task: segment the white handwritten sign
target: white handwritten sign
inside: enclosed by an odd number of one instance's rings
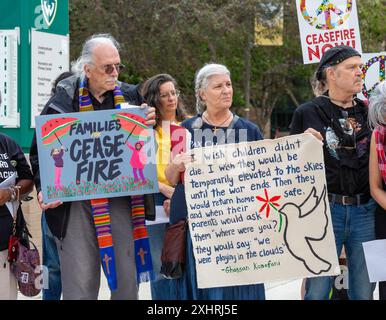
[[[275,280],[332,275],[339,273],[338,261],[331,221],[326,185],[323,157],[322,144],[311,135],[303,134],[279,139],[208,147],[194,149],[194,157],[196,161],[188,165],[185,174],[186,197],[188,208],[189,226],[196,263],[198,287],[203,288],[261,283]]]

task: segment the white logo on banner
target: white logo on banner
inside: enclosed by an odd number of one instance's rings
[[[55,18],[57,9],[57,0],[41,0],[41,5],[44,19],[48,26],[50,26],[53,22]]]

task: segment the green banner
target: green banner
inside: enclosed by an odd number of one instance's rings
[[[68,0],[1,0],[0,5],[0,10],[3,14],[0,20],[0,60],[4,61],[0,65],[0,73],[9,75],[0,77],[0,93],[2,97],[0,109],[4,119],[0,118],[0,131],[12,137],[20,144],[24,151],[28,153],[34,130],[33,118],[38,109],[37,103],[43,104],[43,101],[35,102],[34,95],[47,98],[47,89],[52,83],[53,77],[68,69],[68,49],[69,13]],[[58,46],[67,47],[67,56],[59,60],[50,54],[59,51],[65,52],[66,50],[56,50]],[[44,39],[52,40],[45,46],[40,45]],[[44,59],[47,65],[41,65]],[[67,57],[67,62],[63,62]]]

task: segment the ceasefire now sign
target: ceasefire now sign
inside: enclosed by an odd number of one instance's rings
[[[297,0],[296,2],[299,28],[300,32],[304,64],[318,63],[326,50],[339,45],[347,45],[355,48],[358,52],[362,52],[359,28],[356,4],[356,0]]]

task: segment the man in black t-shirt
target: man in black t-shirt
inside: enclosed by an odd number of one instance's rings
[[[373,299],[373,292],[375,285],[370,283],[365,261],[362,243],[375,239],[374,220],[375,204],[370,195],[368,167],[371,132],[367,124],[367,109],[363,102],[356,98],[356,94],[362,90],[362,63],[360,53],[348,46],[339,46],[327,50],[323,56],[315,73],[314,90],[317,97],[301,106],[295,111],[291,125],[291,134],[297,134],[307,132],[312,134],[324,143],[323,147],[327,185],[337,252],[339,256],[344,244],[346,252],[349,272],[348,295],[350,299],[361,299],[368,300]],[[315,300],[328,299],[333,283],[333,277],[319,277],[307,279],[305,299]]]

